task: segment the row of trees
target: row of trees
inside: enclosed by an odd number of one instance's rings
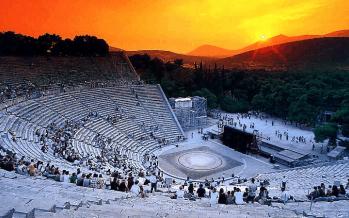
[[[109,51],[109,47],[105,40],[92,36],[87,35],[81,36],[77,36],[72,40],[68,38],[63,40],[59,35],[51,34],[47,34],[42,35],[37,38],[32,37],[14,33],[15,32],[0,32],[0,56],[27,56],[42,55],[65,56],[104,56],[108,55]]]
[[[229,70],[215,66],[206,66],[202,63],[196,65],[191,69],[182,67],[182,60],[177,60],[173,63],[168,62],[166,63],[157,58],[151,58],[147,55],[133,55],[130,59],[140,75],[142,79],[151,83],[160,83],[166,93],[170,97],[183,97],[195,95],[206,97],[208,101],[208,108],[220,108],[229,112],[246,112],[249,110],[258,110],[284,119],[297,124],[302,124],[310,126],[314,126],[320,121],[322,112],[327,110],[336,112],[333,118],[332,122],[339,124],[344,134],[349,136],[349,77],[347,72],[338,70],[334,70],[330,72],[307,70],[294,72],[290,71],[284,72],[269,72],[262,70]],[[323,135],[328,135],[328,131],[326,134],[321,134],[320,140]]]

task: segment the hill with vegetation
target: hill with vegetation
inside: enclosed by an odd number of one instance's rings
[[[247,65],[254,66],[252,65],[269,66],[282,66],[280,65],[291,67],[296,65],[319,64],[323,65],[324,64],[349,64],[349,37],[328,37],[326,38],[319,38],[306,40],[287,43],[263,48],[239,54],[232,57],[221,59],[216,61],[217,65],[223,65],[226,67],[233,67],[239,65]]]
[[[139,50],[135,51],[126,51],[126,52],[129,56],[138,55],[142,55],[146,54],[150,57],[153,58],[157,58],[164,62],[173,62],[176,60],[181,59],[186,66],[188,67],[192,67],[196,64],[194,63],[199,63],[201,62],[209,64],[210,63],[214,63],[214,61],[218,59],[217,58],[209,57],[203,57],[197,56],[187,55],[176,53],[170,51],[156,50]]]
[[[98,38],[94,36],[85,35],[81,36],[76,36],[73,40],[68,38],[63,40],[59,35],[47,33],[36,38],[12,32],[0,32],[0,56],[40,56],[44,55],[61,56],[105,56],[109,54],[109,47],[105,40]]]

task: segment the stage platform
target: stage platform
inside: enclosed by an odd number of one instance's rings
[[[273,171],[273,165],[265,161],[236,151],[222,144],[215,140],[211,140],[207,141],[201,140],[201,134],[195,133],[193,138],[191,138],[191,133],[187,135],[190,137],[187,142],[182,143],[177,147],[173,145],[169,146],[157,151],[157,155],[159,159],[159,168],[164,171],[164,173],[172,177],[185,180],[188,176],[195,181],[202,181],[206,179],[216,179],[220,178],[224,175],[225,179],[231,178],[232,174],[245,178],[249,178],[255,176],[259,173]]]

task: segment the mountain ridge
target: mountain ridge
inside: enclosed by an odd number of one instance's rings
[[[308,39],[326,37],[349,37],[349,29],[344,30],[340,30],[321,35],[309,35],[289,36],[282,34],[277,35],[270,38],[264,41],[258,41],[244,47],[240,49],[232,50],[212,45],[207,44],[200,46],[189,52],[184,54],[196,56],[205,56],[210,57],[223,58],[232,56],[249,51],[257,49],[274,45],[286,43],[295,41],[299,41]]]
[[[322,37],[318,38],[315,38],[274,45],[242,53],[234,56],[216,60],[217,65],[223,65],[228,68],[230,68],[238,65],[253,66],[281,66],[304,65],[313,63],[320,64],[349,64],[349,37]]]

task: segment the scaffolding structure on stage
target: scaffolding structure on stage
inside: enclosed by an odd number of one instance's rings
[[[203,127],[203,126],[207,125],[207,102],[206,98],[197,96],[193,96],[195,97],[179,98],[171,98],[170,97],[169,102],[177,118],[183,129],[187,129]]]

